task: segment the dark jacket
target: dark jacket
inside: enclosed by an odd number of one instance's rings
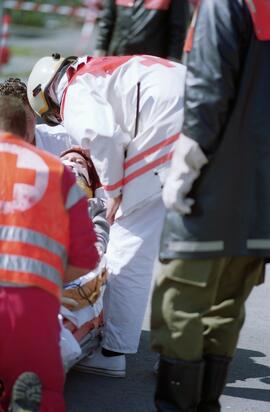
[[[168,211],[162,237],[160,255],[160,259],[224,256],[240,256],[249,255],[269,257],[270,253],[270,40],[261,41],[256,37],[250,13],[245,1],[237,0],[202,0],[194,32],[193,45],[187,60],[187,73],[183,133],[198,142],[210,162],[201,171],[200,177],[196,180],[189,196],[195,200],[191,215],[181,216],[173,211]]]
[[[149,54],[167,58],[180,59],[182,54],[182,50],[189,18],[189,11],[188,0],[104,0],[104,6],[99,20],[96,44],[96,49],[105,51],[107,55],[120,55]]]

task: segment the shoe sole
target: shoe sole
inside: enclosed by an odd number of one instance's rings
[[[9,411],[12,412],[25,412],[23,411],[32,412],[38,412],[41,404],[42,388],[41,383],[38,377],[35,373],[30,372],[26,372],[21,374],[14,384],[12,392],[12,400]]]
[[[104,369],[91,367],[87,367],[76,365],[73,368],[74,371],[79,372],[85,373],[94,374],[102,376],[112,377],[117,378],[125,378],[126,374],[126,372],[125,370],[117,371],[108,369]]]

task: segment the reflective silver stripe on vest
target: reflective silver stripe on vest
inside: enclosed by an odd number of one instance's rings
[[[65,265],[67,258],[67,252],[64,246],[58,242],[51,238],[37,231],[25,228],[20,227],[4,226],[0,226],[0,241],[13,241],[20,242],[28,244],[42,248],[58,256],[62,259]]]
[[[21,273],[30,273],[39,277],[50,281],[57,285],[58,287],[62,287],[62,281],[60,273],[56,269],[50,265],[35,259],[30,258],[23,256],[12,255],[4,254],[6,255],[0,254],[0,269],[7,270],[14,272]]]
[[[270,239],[250,239],[248,240],[247,241],[247,248],[250,249],[269,249],[270,247]]]
[[[208,252],[219,251],[224,249],[224,242],[222,241],[204,241],[200,242],[188,241],[176,241],[174,242],[169,242],[168,248],[172,251],[177,252]]]
[[[74,183],[72,187],[70,189],[66,200],[65,207],[67,210],[69,209],[77,203],[81,198],[86,197],[84,192],[82,190],[78,185],[77,183]]]

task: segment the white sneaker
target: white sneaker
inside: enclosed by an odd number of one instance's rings
[[[90,373],[100,375],[111,377],[119,377],[124,378],[126,375],[126,362],[125,355],[123,355],[108,357],[104,356],[101,352],[101,348],[100,347],[90,355],[83,359],[79,362],[73,367],[74,370],[86,373]]]

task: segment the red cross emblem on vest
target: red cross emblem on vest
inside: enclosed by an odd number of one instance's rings
[[[11,143],[4,142],[0,142],[0,163],[1,167],[0,182],[0,212],[6,214],[18,211],[24,211],[34,206],[37,202],[41,200],[48,186],[49,172],[48,166],[39,154],[32,150],[26,147]]]
[[[23,168],[17,168],[17,163],[18,155],[11,153],[0,153],[0,161],[1,167],[3,172],[0,177],[0,186],[2,189],[0,192],[0,200],[5,201],[12,201],[13,197],[14,187],[15,184],[28,184],[34,186],[35,182],[36,173],[34,170]],[[14,179],[10,179],[10,175],[14,175]]]

